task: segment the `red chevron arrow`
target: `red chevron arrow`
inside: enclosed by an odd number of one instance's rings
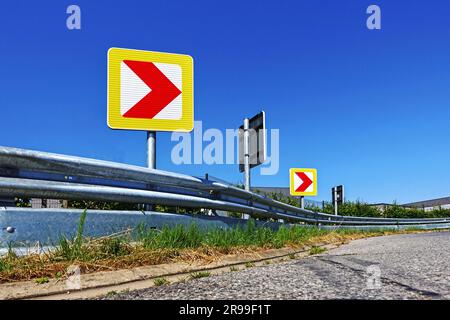
[[[295,172],[296,175],[302,180],[302,184],[294,191],[298,192],[303,192],[314,182],[303,172]]]
[[[122,61],[152,90],[122,116],[128,118],[138,118],[151,119],[156,115],[178,96],[181,92],[152,62],[148,62],[126,60]]]

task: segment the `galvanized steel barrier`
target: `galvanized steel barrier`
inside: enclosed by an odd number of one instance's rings
[[[221,210],[248,214],[256,218],[260,217],[278,219],[294,223],[367,228],[372,227],[387,227],[450,228],[450,218],[418,219],[407,219],[364,217],[334,215],[303,209],[280,202],[259,194],[241,189],[223,182],[164,171],[106,161],[0,146],[0,197],[14,197],[112,201],[131,203],[146,203],[185,207]]]

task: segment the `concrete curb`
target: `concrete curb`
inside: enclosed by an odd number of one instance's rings
[[[310,247],[304,247],[300,249],[285,248],[279,249],[270,249],[265,251],[235,255],[227,255],[214,262],[207,264],[195,262],[191,263],[181,262],[139,267],[131,269],[98,272],[80,275],[80,286],[75,289],[68,289],[66,280],[51,279],[48,283],[38,284],[34,281],[28,281],[0,284],[0,300],[23,299],[73,299],[94,298],[112,292],[116,292],[146,288],[154,286],[154,279],[163,277],[172,282],[176,282],[186,280],[192,272],[207,271],[211,274],[217,274],[230,271],[230,267],[245,267],[249,262],[256,266],[261,265],[267,261],[278,261],[292,255],[299,257],[309,256]],[[328,249],[336,248],[339,244],[323,244],[318,246]]]

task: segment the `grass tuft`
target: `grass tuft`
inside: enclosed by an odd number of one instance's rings
[[[157,286],[161,286],[166,285],[170,283],[166,278],[158,278],[154,279],[154,285]]]
[[[327,249],[323,247],[314,246],[309,250],[309,254],[312,255],[320,254],[326,251]]]
[[[211,275],[210,272],[202,271],[198,272],[195,272],[190,274],[190,279],[197,279],[201,278],[208,277]]]
[[[47,277],[42,277],[38,278],[34,281],[38,284],[44,284],[49,282],[49,278]]]
[[[196,225],[185,226],[179,225],[172,228],[165,226],[160,230],[148,228],[143,224],[139,225],[132,233],[124,234],[123,232],[96,239],[90,239],[83,236],[87,213],[85,209],[80,217],[75,236],[71,238],[62,235],[55,249],[44,254],[32,254],[24,256],[17,256],[13,249],[13,245],[9,243],[9,250],[5,255],[0,257],[0,283],[43,278],[43,277],[60,279],[71,265],[76,264],[82,273],[114,270],[182,261],[207,263],[215,261],[224,255],[235,254],[253,253],[273,248],[300,248],[314,246],[327,243],[343,243],[350,240],[366,237],[397,233],[380,229],[375,231],[341,230],[325,230],[309,226],[281,226],[277,231],[266,227],[257,227],[254,220],[249,220],[247,224],[227,229],[218,228],[214,229],[203,229]],[[325,249],[317,247],[312,247],[310,254],[322,253]],[[286,258],[295,258],[293,254]],[[198,273],[202,275],[210,273]]]

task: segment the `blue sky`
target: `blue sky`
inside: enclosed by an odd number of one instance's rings
[[[5,1],[0,4],[0,55],[2,62],[0,77],[0,145],[33,149],[145,165],[146,159],[145,132],[110,130],[106,123],[106,54],[110,46],[190,54],[195,60],[195,119],[203,121],[203,128],[237,128],[245,116],[251,116],[263,108],[266,112],[268,128],[280,128],[280,172],[273,176],[259,176],[259,170],[252,171],[252,184],[262,186],[287,186],[289,167],[314,167],[318,169],[319,193],[315,200],[329,200],[332,185],[345,184],[348,199],[372,202],[406,202],[450,195],[450,26],[448,1],[364,1],[356,0],[324,1],[95,1]],[[232,182],[243,181],[236,165],[175,165],[171,163],[170,152],[175,143],[170,141],[170,133],[158,133],[157,168],[196,175],[210,174]],[[380,5],[382,12],[382,31],[366,29],[366,8],[371,4]],[[82,14],[82,29],[70,31],[66,27],[66,7],[71,4],[79,4]]]

